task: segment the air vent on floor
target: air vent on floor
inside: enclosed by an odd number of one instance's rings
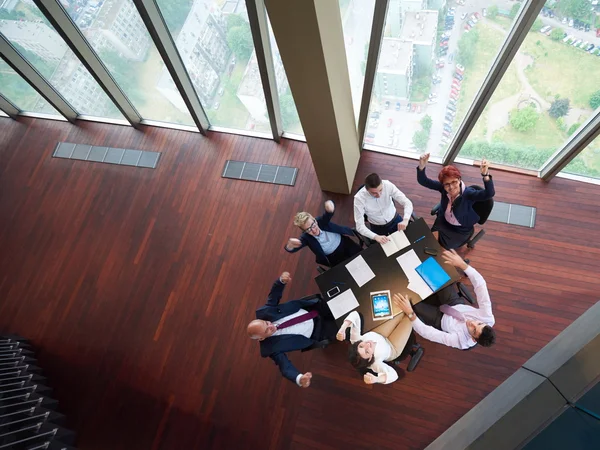
[[[85,144],[79,144],[59,142],[52,157],[87,161],[96,162],[100,162],[147,168],[156,168],[160,156],[160,152],[154,152],[126,149],[97,146],[93,146]]]
[[[261,182],[293,186],[296,180],[298,169],[293,167],[269,165],[267,164],[252,163],[240,161],[227,160],[221,177]]]
[[[528,206],[498,202],[494,202],[494,207],[488,219],[489,220],[510,224],[524,226],[532,228],[534,227],[536,218],[536,208]]]

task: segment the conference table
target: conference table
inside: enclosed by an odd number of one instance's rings
[[[423,217],[410,223],[404,232],[409,241],[410,245],[389,256],[386,255],[381,245],[375,242],[360,253],[317,276],[315,279],[324,300],[329,302],[350,288],[359,304],[355,310],[361,313],[363,317],[364,332],[370,331],[385,322],[381,320],[373,320],[371,306],[371,292],[389,290],[391,294],[399,293],[409,297],[411,303],[415,304],[423,300],[417,293],[408,289],[409,279],[402,269],[396,258],[404,253],[414,250],[421,262],[430,257],[435,258],[450,278],[438,291],[458,281],[460,276],[454,267],[444,262],[441,255],[443,250],[433,235]],[[375,275],[375,277],[359,287],[345,265],[359,256],[362,256]],[[345,318],[351,311],[349,311],[336,319],[337,326],[341,326]],[[425,247],[437,250],[437,257],[425,253]],[[336,287],[340,289],[339,293],[330,298],[327,292]]]

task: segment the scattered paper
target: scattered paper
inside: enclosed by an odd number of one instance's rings
[[[359,287],[361,287],[369,281],[375,277],[375,275],[362,256],[359,256],[346,265],[346,267]]]
[[[403,231],[396,231],[389,236],[390,240],[386,243],[381,245],[387,257],[409,246],[410,242]]]
[[[407,277],[409,282],[408,289],[418,294],[423,299],[433,294],[433,292],[425,282],[421,276],[414,270],[422,263],[417,254],[412,249],[404,254],[396,258],[400,266]]]
[[[354,294],[350,288],[332,299],[327,303],[335,319],[337,319],[345,314],[358,307],[359,304]]]

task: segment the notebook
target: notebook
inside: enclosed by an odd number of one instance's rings
[[[386,243],[381,245],[387,257],[409,246],[410,242],[403,231],[397,231],[388,236],[391,239]]]
[[[417,270],[416,271],[430,288],[434,292],[440,289],[446,282],[450,281],[450,277],[433,257],[430,257],[414,269]]]

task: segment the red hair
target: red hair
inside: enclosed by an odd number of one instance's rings
[[[459,170],[454,166],[453,165],[450,165],[443,167],[441,171],[439,172],[438,179],[440,183],[444,183],[444,179],[449,178],[461,178],[461,174]]]

